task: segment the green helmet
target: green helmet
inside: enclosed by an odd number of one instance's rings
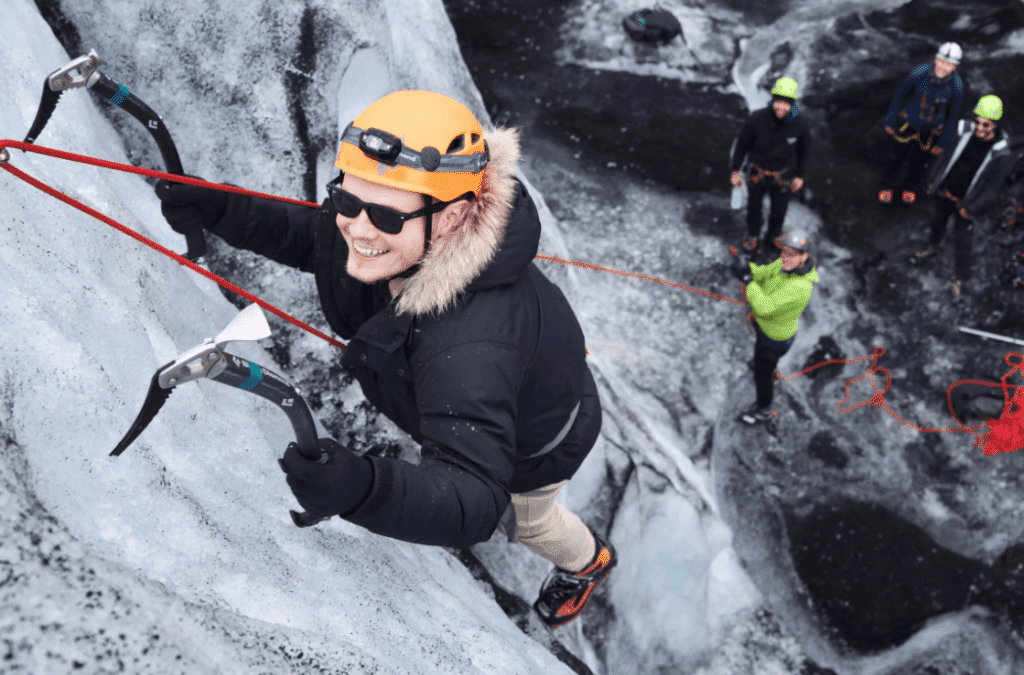
[[[777,80],[771,92],[772,95],[795,99],[797,98],[797,90],[798,86],[796,80],[786,77],[782,77]]]
[[[973,112],[977,116],[993,121],[997,121],[1002,117],[1003,111],[1003,104],[1000,98],[994,95],[987,95],[980,98]]]

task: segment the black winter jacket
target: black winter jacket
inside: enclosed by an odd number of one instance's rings
[[[348,248],[335,223],[336,213],[327,202],[318,210],[232,195],[226,217],[210,230],[233,245],[316,275],[321,304],[333,331],[350,341],[340,360],[357,377],[368,400],[423,446],[419,466],[391,458],[363,458],[373,463],[374,482],[366,500],[344,518],[373,532],[406,541],[463,548],[490,538],[510,501],[510,494],[528,491],[572,477],[596,441],[602,420],[596,385],[585,361],[584,336],[572,309],[560,289],[549,281],[534,264],[541,228],[537,210],[525,188],[511,176],[519,146],[514,131],[485,132],[491,155],[484,191],[467,210],[462,250],[436,245],[393,302],[384,281],[368,286],[345,273]],[[531,459],[561,436],[552,450]]]
[[[794,103],[789,116],[784,120],[778,120],[771,106],[752,112],[733,145],[731,156],[731,171],[738,171],[743,163],[744,156],[748,154],[751,162],[768,171],[779,171],[786,168],[792,169],[793,173],[783,178],[804,177],[806,155],[810,146],[810,138],[805,124],[798,114],[798,105]]]
[[[968,214],[972,216],[978,215],[994,204],[999,198],[1005,186],[1005,180],[1012,167],[1013,154],[1010,148],[1009,137],[1001,128],[997,133],[998,139],[989,151],[970,184],[961,204]],[[959,120],[957,128],[954,147],[945,151],[938,157],[930,170],[928,194],[934,194],[942,188],[942,182],[949,173],[950,169],[960,156],[975,131],[976,123],[971,120]]]

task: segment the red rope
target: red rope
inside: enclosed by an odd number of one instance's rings
[[[345,345],[224,279],[214,274],[155,242],[68,196],[46,185],[4,161],[0,167],[31,185],[65,203],[88,214],[204,276],[302,329],[307,331],[342,349]],[[13,147],[59,158],[72,160],[112,169],[198,185],[297,204],[319,207],[315,204],[287,199],[194,179],[97,159],[14,141],[1,140],[0,147]]]
[[[10,140],[0,140],[0,149],[10,147],[26,151],[114,170],[157,178],[224,191],[314,208],[319,208],[319,204],[258,192],[223,184],[209,182],[199,179],[167,173],[95,158],[27,143]],[[76,206],[65,199],[61,200]],[[7,169],[6,163],[0,165]]]
[[[907,422],[886,404],[884,397],[890,386],[892,378],[889,370],[876,364],[886,350],[880,346],[874,349],[873,355],[852,359],[833,359],[816,364],[791,376],[781,377],[776,370],[775,379],[788,381],[827,365],[872,361],[863,374],[844,383],[844,399],[839,403],[838,410],[843,414],[869,404],[884,409],[905,426],[924,432],[969,432],[977,437],[976,446],[984,442],[986,455],[1013,451],[1024,447],[1024,387],[1019,387],[1011,399],[1007,379],[1014,371],[1024,374],[1024,355],[1015,352],[1006,355],[1006,362],[1012,369],[1003,376],[1002,386],[1006,403],[1001,418],[966,428],[952,409],[951,390],[960,384],[971,383],[998,386],[992,383],[964,379],[947,388],[947,403],[960,428],[926,428]],[[294,325],[342,349],[345,345],[224,279],[76,200],[46,185],[3,160],[0,167],[38,189],[71,206],[103,222],[267,310]],[[171,174],[11,140],[0,140],[0,150],[9,147],[85,164],[265,199],[319,209],[317,204]],[[646,275],[628,272],[598,265],[538,254],[538,259],[655,282],[742,306],[746,306],[745,287],[742,301],[690,286]],[[843,409],[850,399],[849,386],[868,377],[876,394],[866,400]],[[885,386],[879,389],[874,376],[877,371],[885,374]],[[987,423],[991,429],[983,437],[975,431]],[[1011,356],[1019,357],[1019,362],[1011,363]],[[735,248],[729,247],[735,257]]]
[[[536,254],[537,259],[599,271],[655,282],[728,302],[742,307],[746,303],[732,298],[723,296],[706,290],[646,275],[623,271],[590,263],[563,259],[546,255]]]
[[[264,308],[292,324],[315,335],[344,350],[345,345],[302,322],[281,310],[123,225],[68,196],[44,184],[6,162],[0,162],[0,167],[40,190],[79,210],[111,226]],[[314,208],[320,208],[317,204],[178,175],[133,166],[12,140],[0,140],[0,150],[8,147],[114,170],[157,178],[265,199]],[[577,261],[566,260],[537,254],[539,259],[612,273],[656,282],[740,305],[745,303],[704,290],[645,275],[637,274]]]

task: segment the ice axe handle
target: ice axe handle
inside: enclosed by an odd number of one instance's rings
[[[168,173],[179,175],[185,175],[178,152],[172,138],[161,117],[136,95],[127,93],[127,89],[101,72],[97,72],[98,77],[90,89],[93,94],[119,107],[139,121],[148,131],[159,149]],[[193,262],[206,255],[207,249],[205,235],[202,229],[185,234],[188,248],[184,257]]]
[[[206,241],[203,229],[194,229],[185,234],[187,245],[187,252],[183,255],[188,261],[195,262],[206,254],[207,250],[206,245]]]
[[[277,374],[270,370],[231,354],[224,352],[221,362],[224,368],[217,374],[209,376],[212,380],[249,391],[276,404],[288,417],[292,425],[299,453],[307,460],[320,463],[327,457],[322,453],[311,413],[299,392]],[[307,513],[290,511],[293,522],[300,527],[308,527],[326,520],[331,516],[313,516]]]
[[[308,438],[299,438],[297,442],[299,453],[306,459],[319,463],[326,459],[327,455],[320,450],[319,445],[319,441],[314,437],[311,445]],[[291,509],[289,513],[295,525],[301,528],[309,527],[325,521],[329,520],[330,516],[314,516],[306,512],[299,512]]]

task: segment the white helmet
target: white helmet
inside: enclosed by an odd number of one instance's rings
[[[805,228],[798,226],[793,228],[788,232],[782,234],[774,240],[775,245],[780,248],[784,246],[807,252],[813,255],[815,252],[815,240],[809,231]]]
[[[956,42],[947,42],[941,45],[936,55],[939,58],[949,61],[954,64],[960,64],[962,57],[962,49]]]

